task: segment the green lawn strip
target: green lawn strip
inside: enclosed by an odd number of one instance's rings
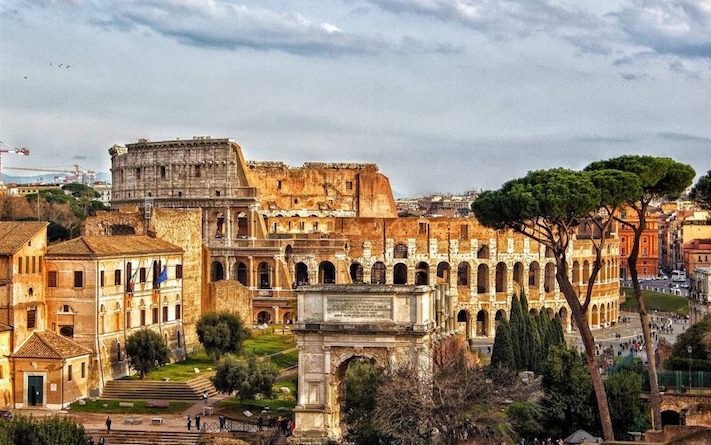
[[[243,345],[243,349],[246,353],[250,352],[256,355],[261,356],[274,354],[281,351],[293,348],[295,347],[294,335],[289,335],[269,334],[257,337],[253,337],[246,340]]]
[[[689,315],[688,299],[683,296],[668,294],[646,290],[642,290],[642,296],[648,311],[654,311],[674,313],[678,315]],[[627,300],[620,307],[622,310],[637,311],[637,303],[631,288],[623,288]]]
[[[294,350],[281,354],[277,354],[269,357],[270,361],[274,364],[280,369],[284,369],[292,367],[298,364],[298,350]]]
[[[222,414],[232,419],[256,423],[259,416],[264,409],[268,407],[268,411],[273,417],[280,416],[291,415],[292,410],[296,405],[295,394],[296,396],[296,377],[291,377],[287,379],[278,381],[273,385],[273,398],[261,400],[249,400],[241,401],[234,397],[229,397],[220,401],[215,404],[215,413]],[[283,393],[278,390],[282,387],[288,387],[291,393]],[[254,415],[251,417],[246,417],[243,411],[249,411]],[[279,408],[286,408],[286,410],[279,410]]]
[[[208,371],[208,368],[215,369],[216,363],[203,351],[198,351],[189,354],[187,360],[180,362],[176,362],[162,367],[147,374],[145,378],[147,380],[161,381],[167,378],[171,381],[187,381],[199,376],[201,374],[195,374],[194,369],[199,369],[201,373]],[[129,379],[139,379],[138,374],[124,378]]]
[[[170,401],[168,408],[146,408],[147,401],[132,401],[134,407],[120,407],[118,403],[127,401],[105,400],[99,400],[93,401],[87,400],[85,405],[81,405],[77,402],[70,404],[69,412],[105,413],[110,414],[156,414],[160,413],[169,414],[180,413],[185,411],[194,404],[190,402],[174,401]]]

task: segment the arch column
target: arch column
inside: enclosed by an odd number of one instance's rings
[[[280,265],[281,255],[276,255],[273,257],[274,261],[274,277],[272,287],[273,289],[278,290],[282,288],[281,282],[280,271]]]
[[[492,320],[492,318],[490,312],[494,312],[494,318],[496,313],[493,307],[491,309],[487,311],[486,324],[487,322],[487,335],[488,337],[493,339],[495,336],[496,327],[495,324],[495,320]]]
[[[232,219],[231,208],[228,206],[225,210],[225,235],[226,245],[231,247],[232,243]]]

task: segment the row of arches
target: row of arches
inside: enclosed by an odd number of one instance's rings
[[[491,318],[490,311],[485,309],[479,309],[474,317],[471,311],[462,308],[457,314],[457,322],[459,326],[459,331],[466,334],[468,338],[475,337],[488,337],[493,335],[501,320],[508,320],[508,315],[505,309],[498,309],[494,314],[494,324],[492,325],[490,320]],[[560,316],[564,330],[569,326],[568,311],[566,307],[561,307],[557,312],[552,308],[545,308],[550,319],[554,318],[556,314]],[[538,309],[532,307],[528,312],[534,316],[538,316]]]
[[[588,283],[591,273],[593,263],[586,260],[581,263],[577,260],[572,263],[572,272],[571,283],[575,285],[584,285]],[[619,268],[616,260],[602,260],[601,267],[595,282],[606,282],[618,279],[619,277]]]

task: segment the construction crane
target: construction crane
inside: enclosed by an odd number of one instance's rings
[[[29,156],[30,152],[29,148],[16,148],[8,146],[2,142],[0,142],[0,185],[4,184],[3,183],[2,178],[2,153],[12,153],[27,156]]]
[[[51,173],[66,173],[71,174],[70,179],[71,180],[91,185],[96,181],[96,172],[93,170],[85,170],[75,163],[73,171],[69,169],[47,168],[36,168],[14,167],[6,167],[6,170],[27,171]]]

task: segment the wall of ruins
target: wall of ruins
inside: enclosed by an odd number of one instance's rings
[[[238,282],[230,280],[225,280],[216,282],[210,283],[208,289],[207,297],[203,299],[203,305],[202,309],[203,313],[208,312],[220,312],[225,311],[234,312],[238,314],[248,328],[252,327],[252,293],[249,289]]]
[[[240,146],[230,139],[219,139],[199,138],[191,140],[181,140],[154,142],[144,141],[124,146],[114,146],[109,151],[112,162],[112,205],[140,202],[147,198],[160,199],[193,199],[234,198],[253,194],[253,190],[249,188],[243,157]]]
[[[334,163],[306,163],[301,167],[291,167],[281,162],[248,162],[248,173],[251,185],[257,186],[262,213],[268,216],[278,215],[287,216],[304,216],[313,215],[317,216],[370,217],[394,217],[397,213],[388,178],[379,173],[376,164]]]

